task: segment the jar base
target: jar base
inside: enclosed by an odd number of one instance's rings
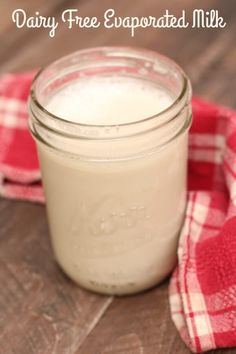
[[[96,284],[92,282],[80,280],[75,279],[75,277],[71,276],[67,270],[62,266],[58,260],[55,261],[59,267],[64,274],[79,287],[87,291],[97,294],[111,296],[116,296],[120,297],[129,296],[141,293],[149,290],[161,284],[171,273],[174,268],[174,266],[166,273],[160,277],[153,279],[149,281],[145,282],[145,284],[135,284],[117,285],[117,286],[106,284]]]

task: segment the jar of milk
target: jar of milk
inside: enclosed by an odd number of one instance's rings
[[[191,121],[191,86],[185,73],[171,60],[154,52],[141,49],[113,47],[103,47],[79,51],[56,61],[38,73],[32,85],[29,102],[30,122],[30,129],[36,141],[42,174],[52,244],[57,262],[69,277],[83,287],[98,292],[118,295],[135,293],[154,286],[170,273],[175,265],[178,237],[185,213],[186,197],[186,176],[188,131]]]

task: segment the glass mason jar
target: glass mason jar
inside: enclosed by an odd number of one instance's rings
[[[154,286],[171,272],[176,263],[178,235],[184,218],[186,201],[186,176],[188,131],[191,121],[191,85],[185,73],[171,60],[156,53],[142,49],[109,47],[81,50],[56,61],[40,71],[33,82],[29,99],[30,129],[36,141],[42,174],[50,231],[54,253],[58,263],[68,276],[83,287],[98,292],[118,295],[135,293]],[[130,123],[103,125],[83,124],[75,123],[54,115],[45,108],[48,101],[61,88],[87,76],[93,78],[104,76],[132,78],[157,86],[171,96],[172,102],[165,110],[155,115]]]

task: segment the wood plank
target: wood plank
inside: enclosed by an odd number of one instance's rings
[[[47,30],[43,28],[30,29],[24,28],[17,28],[12,19],[12,13],[15,9],[20,8],[24,9],[28,17],[29,16],[34,16],[37,10],[41,15],[46,16],[55,16],[60,13],[65,3],[65,0],[52,1],[42,0],[37,1],[37,5],[35,2],[25,0],[21,2],[20,7],[18,2],[15,0],[11,2],[5,3],[5,15],[3,23],[0,27],[0,39],[1,47],[0,64],[19,57],[24,53],[25,48],[30,48],[32,44],[37,46],[37,40],[44,36],[48,37]],[[73,4],[73,1],[67,0],[66,2],[68,5]],[[6,71],[2,65],[0,68],[2,72]]]
[[[44,207],[28,203],[12,202],[1,199],[0,204],[1,215],[0,220],[0,281],[2,285],[0,293],[0,354],[28,354],[41,353],[45,354],[60,353],[74,353],[76,349],[96,324],[110,303],[112,298],[97,295],[84,291],[75,285],[59,270],[54,261],[49,240]]]
[[[153,30],[154,29],[137,30],[137,34],[132,38],[129,34],[128,30],[110,30],[102,28],[85,30],[75,28],[69,31],[63,25],[59,27],[56,37],[51,39],[45,31],[38,37],[37,41],[33,40],[30,44],[24,51],[18,52],[12,57],[11,52],[2,65],[2,70],[11,71],[31,69],[40,66],[44,65],[60,56],[82,48],[103,45],[134,45],[160,51],[164,54],[172,57],[184,67],[191,66],[191,62],[202,55],[210,42],[214,41],[222,31],[202,29],[204,30],[193,29],[183,30],[167,30],[163,29]],[[155,0],[149,0],[144,7],[142,2],[129,2],[122,0],[113,2],[113,6],[117,13],[122,16],[128,15],[135,15],[140,16],[150,14],[160,15],[167,6],[159,1],[159,7]],[[94,7],[92,1],[77,3],[74,7],[79,9],[81,16],[88,16],[97,15],[100,19],[105,10],[111,6],[110,0],[102,0],[99,7]],[[214,0],[209,0],[201,7],[205,8],[216,7],[229,19],[235,11],[232,11],[233,3],[229,0],[227,8],[223,3],[218,1],[219,7]],[[185,8],[189,17],[193,8],[197,7],[198,1],[196,0],[190,2],[185,0],[181,4],[181,8]],[[172,0],[168,8],[173,11],[176,7],[176,1]],[[33,38],[38,34],[34,31],[29,31]],[[64,5],[61,10],[69,7],[69,5]],[[181,13],[179,9],[173,13]],[[189,39],[191,35],[191,42]]]
[[[116,298],[103,316],[98,324],[86,339],[82,346],[78,348],[76,354],[94,354],[92,353],[106,354],[190,354],[190,351],[180,339],[172,322],[169,315],[168,292],[168,283],[167,280],[164,284],[152,290],[137,296],[131,296],[124,299]],[[236,349],[231,349],[227,350],[224,349],[208,352],[216,354],[236,354]]]

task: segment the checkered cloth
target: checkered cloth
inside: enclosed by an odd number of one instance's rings
[[[28,118],[26,101],[27,101],[30,86],[32,81],[33,73],[25,73],[23,74],[6,74],[0,77],[0,195],[11,198],[43,202],[44,198],[41,183],[40,174],[35,144],[28,130]]]
[[[199,352],[221,347],[236,346],[236,113],[216,105],[204,102],[199,99],[193,99],[193,106],[194,118],[190,133],[189,148],[188,201],[185,222],[181,232],[178,250],[178,265],[174,272],[170,282],[169,293],[171,313],[172,318],[183,340],[193,352]],[[44,198],[40,180],[40,175],[35,145],[27,129],[27,119],[26,102],[32,77],[32,73],[14,75],[8,74],[0,77],[0,195],[7,197],[43,202]]]
[[[189,172],[188,176],[189,188],[187,210],[184,225],[181,232],[178,250],[178,265],[172,276],[169,289],[170,306],[172,318],[182,338],[192,351],[199,352],[221,347],[236,346],[236,113],[224,108],[195,99],[193,105],[194,119],[190,134],[189,147]]]

